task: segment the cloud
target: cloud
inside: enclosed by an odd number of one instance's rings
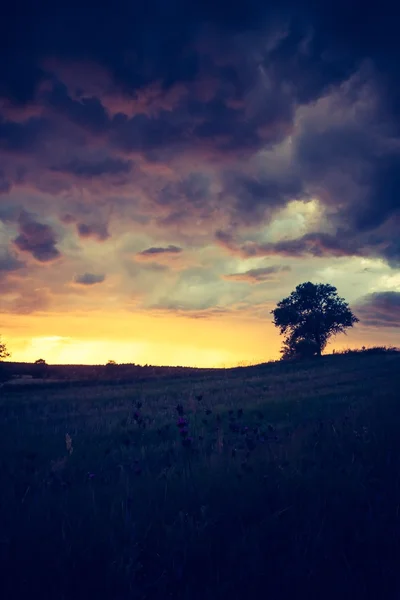
[[[93,238],[99,241],[106,241],[110,236],[107,225],[103,223],[91,224],[81,222],[76,224],[78,235],[82,238]]]
[[[11,253],[7,250],[0,250],[0,275],[6,273],[14,272],[26,266],[24,262],[18,259],[18,258],[15,254]]]
[[[131,170],[132,166],[132,162],[116,158],[107,157],[101,160],[93,161],[81,160],[76,158],[61,166],[53,167],[52,171],[73,175],[79,178],[87,178],[118,175],[128,174]]]
[[[49,131],[49,124],[48,120],[44,118],[32,117],[21,123],[1,119],[1,112],[0,115],[0,149],[13,153],[27,153],[34,152],[43,141],[44,138]]]
[[[77,284],[84,285],[89,285],[89,286],[100,283],[104,282],[105,278],[105,274],[98,274],[90,273],[86,272],[85,274],[79,275],[74,278],[74,282]]]
[[[361,323],[367,326],[381,328],[390,327],[400,328],[400,292],[394,291],[387,291],[385,292],[376,292],[363,297],[354,308],[355,312]]]
[[[99,98],[93,97],[85,97],[73,99],[69,96],[67,88],[64,84],[57,82],[52,87],[52,89],[44,94],[46,104],[54,110],[63,115],[73,123],[87,130],[93,134],[99,134],[105,130],[109,124],[109,117]]]
[[[10,192],[12,185],[11,183],[6,177],[2,170],[0,170],[0,194],[6,194]]]
[[[223,275],[222,278],[229,281],[247,282],[252,284],[257,283],[263,283],[277,280],[275,276],[279,273],[289,272],[291,270],[289,266],[280,266],[276,265],[274,266],[251,269],[247,271]]]
[[[155,256],[166,255],[174,255],[182,253],[183,249],[180,247],[173,245],[169,245],[166,247],[151,247],[144,250],[140,252],[135,255],[139,258],[154,258]]]
[[[244,242],[237,240],[231,232],[217,230],[215,237],[216,243],[231,254],[244,258],[250,258],[272,256],[278,256],[298,258],[316,257],[321,258],[354,256],[377,257],[381,254],[389,253],[391,245],[393,246],[393,254],[395,254],[394,242],[382,236],[369,236],[363,237],[356,234],[351,235],[349,231],[340,230],[334,234],[314,232],[307,233],[298,238],[282,240],[275,242]]]
[[[88,264],[101,264],[101,271],[116,274],[93,302],[102,308],[107,292],[129,304],[136,293],[145,309],[159,305],[186,312],[228,310],[242,301],[255,308],[260,296],[278,294],[291,277],[266,271],[269,267],[243,268],[243,260],[267,257],[281,257],[284,264],[296,259],[296,274],[306,277],[341,257],[381,259],[393,268],[400,266],[399,216],[400,206],[400,90],[398,67],[400,56],[396,21],[390,11],[378,10],[363,20],[341,0],[327,13],[322,4],[290,0],[278,4],[258,1],[223,3],[150,0],[137,6],[124,0],[96,8],[96,25],[93,29],[93,5],[85,0],[59,1],[56,11],[24,1],[12,8],[8,26],[7,51],[0,56],[0,162],[1,234],[7,244],[37,260],[49,263],[62,254],[64,259],[54,268],[40,269],[29,261],[19,275],[27,281],[24,293],[43,287],[58,294],[58,306],[85,300],[84,290],[65,286],[74,273],[85,273]],[[259,282],[275,278],[274,286],[239,286],[234,281]],[[293,204],[319,207],[315,213],[306,209],[294,213]],[[30,212],[17,220],[23,206]],[[14,268],[8,257],[2,268]],[[69,19],[76,12],[79,23]]]
[[[54,232],[50,226],[39,222],[34,219],[32,215],[23,210],[18,220],[19,235],[14,239],[13,243],[20,251],[29,253],[38,261],[43,263],[53,261],[61,256],[60,252],[57,247],[57,240]]]

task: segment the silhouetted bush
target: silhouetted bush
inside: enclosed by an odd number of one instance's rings
[[[44,359],[39,359],[35,361],[32,373],[32,376],[37,379],[45,378],[47,376],[48,372],[48,365]]]
[[[392,346],[377,346],[368,348],[364,346],[362,348],[356,349],[346,349],[339,351],[334,352],[335,355],[353,355],[366,354],[373,355],[392,354],[396,354],[400,352],[400,348]]]

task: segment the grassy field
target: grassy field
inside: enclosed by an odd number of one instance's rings
[[[57,600],[84,598],[217,600],[259,597],[366,598],[399,599],[400,585],[400,355],[362,356],[331,356],[312,363],[282,363],[204,374],[200,371],[181,378],[167,377],[132,384],[52,385],[0,389],[0,595],[6,600],[27,597]]]

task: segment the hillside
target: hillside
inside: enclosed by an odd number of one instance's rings
[[[375,597],[394,598],[400,590],[398,567],[400,556],[400,409],[400,355],[330,356],[311,363],[280,363],[223,371],[195,371],[189,374],[129,382],[97,381],[35,388],[5,387],[0,391],[0,473],[1,591],[8,600],[30,596],[43,598],[184,599],[238,599],[255,595],[288,597],[293,594],[321,598]]]

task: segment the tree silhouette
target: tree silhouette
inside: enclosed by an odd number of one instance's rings
[[[8,379],[9,377],[5,365],[1,364],[3,360],[11,356],[7,349],[6,344],[2,342],[1,337],[0,339],[0,383],[2,383]]]
[[[345,333],[346,329],[353,326],[358,320],[352,312],[344,299],[338,296],[336,288],[328,284],[315,284],[308,282],[297,286],[290,296],[280,301],[272,312],[274,317],[273,321],[275,326],[279,328],[281,334],[286,334],[282,351],[282,358],[320,356],[330,337],[340,333]]]
[[[10,357],[10,353],[9,353],[5,344],[1,341],[1,337],[0,339],[0,361]]]
[[[37,365],[46,365],[47,367],[47,364],[45,360],[43,359],[37,359],[34,364]]]
[[[46,361],[44,359],[40,358],[41,359],[37,359],[34,363],[34,367],[33,376],[36,378],[43,378],[47,375],[48,371],[48,365]]]

